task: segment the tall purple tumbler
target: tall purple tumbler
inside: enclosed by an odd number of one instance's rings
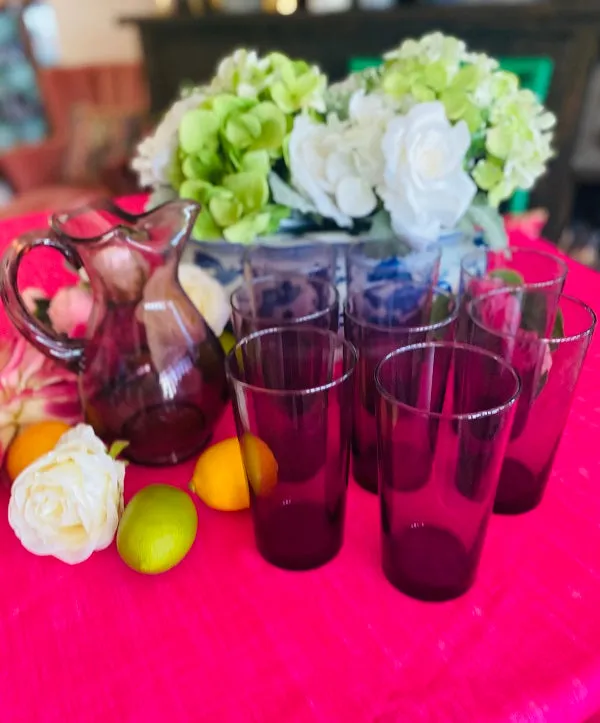
[[[342,546],[347,489],[356,353],[352,345],[333,332],[299,326],[264,330],[244,338],[234,347],[227,360],[237,431],[250,490],[250,503],[257,546],[260,553],[270,563],[286,569],[299,570],[320,566],[334,557]]]
[[[452,295],[440,290],[432,289],[427,285],[418,285],[410,282],[392,281],[372,285],[350,296],[344,309],[344,326],[346,338],[357,348],[358,362],[355,378],[356,388],[353,421],[352,450],[352,462],[353,476],[360,486],[371,492],[377,493],[377,433],[375,415],[376,392],[374,375],[376,366],[388,353],[400,347],[427,341],[452,339],[458,310],[456,302]]]
[[[394,351],[383,359],[376,369],[379,482],[381,517],[383,571],[388,580],[403,593],[422,600],[440,601],[457,597],[469,589],[474,582],[520,388],[518,374],[498,356],[480,349],[451,342],[436,342],[413,345]]]
[[[532,510],[541,502],[568,416],[574,392],[596,323],[596,316],[590,307],[574,297],[561,295],[554,313],[549,312],[545,292],[533,285],[518,288],[497,290],[476,298],[469,303],[468,342],[499,354],[514,367],[521,377],[522,393],[518,403],[506,459],[503,466],[494,509],[497,513],[516,514]]]

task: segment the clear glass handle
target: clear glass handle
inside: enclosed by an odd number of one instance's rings
[[[42,325],[27,308],[19,291],[18,284],[19,267],[25,255],[38,247],[49,247],[58,250],[73,267],[79,268],[83,265],[79,254],[71,247],[52,235],[48,235],[38,232],[33,232],[17,238],[7,249],[0,263],[0,297],[9,318],[18,331],[34,346],[45,355],[74,371],[78,371],[84,348],[84,341],[65,338]]]

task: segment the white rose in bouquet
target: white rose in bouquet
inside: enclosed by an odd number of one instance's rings
[[[8,513],[9,524],[25,548],[36,555],[51,555],[68,564],[76,564],[89,558],[93,552],[108,547],[114,538],[123,508],[123,497],[125,465],[108,454],[105,446],[88,425],[80,424],[62,436],[54,450],[41,457],[21,473],[12,485]]]
[[[415,242],[421,240],[425,242],[437,240],[442,228],[453,228],[466,212],[475,197],[478,188],[464,168],[465,157],[471,143],[471,137],[467,125],[462,121],[453,126],[449,122],[442,102],[429,102],[416,105],[406,115],[396,117],[389,123],[382,144],[385,161],[384,181],[378,190],[386,209],[390,214],[393,227],[396,233],[407,235]]]

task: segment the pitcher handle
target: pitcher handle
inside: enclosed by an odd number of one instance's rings
[[[77,371],[84,351],[85,344],[83,340],[66,338],[43,326],[27,308],[18,289],[18,275],[21,262],[26,254],[38,247],[47,247],[55,249],[61,253],[70,264],[76,268],[82,268],[82,262],[78,253],[58,238],[46,232],[31,232],[20,237],[11,243],[0,262],[0,297],[9,318],[17,330],[36,348],[51,359],[64,365],[73,371]]]

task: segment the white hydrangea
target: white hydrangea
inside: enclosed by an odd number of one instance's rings
[[[208,92],[206,88],[200,86],[175,102],[167,112],[152,134],[147,137],[138,145],[136,154],[131,163],[131,167],[138,175],[140,186],[146,188],[157,188],[170,185],[169,176],[169,169],[173,155],[177,147],[179,127],[181,120],[187,111],[197,107],[206,99]]]

